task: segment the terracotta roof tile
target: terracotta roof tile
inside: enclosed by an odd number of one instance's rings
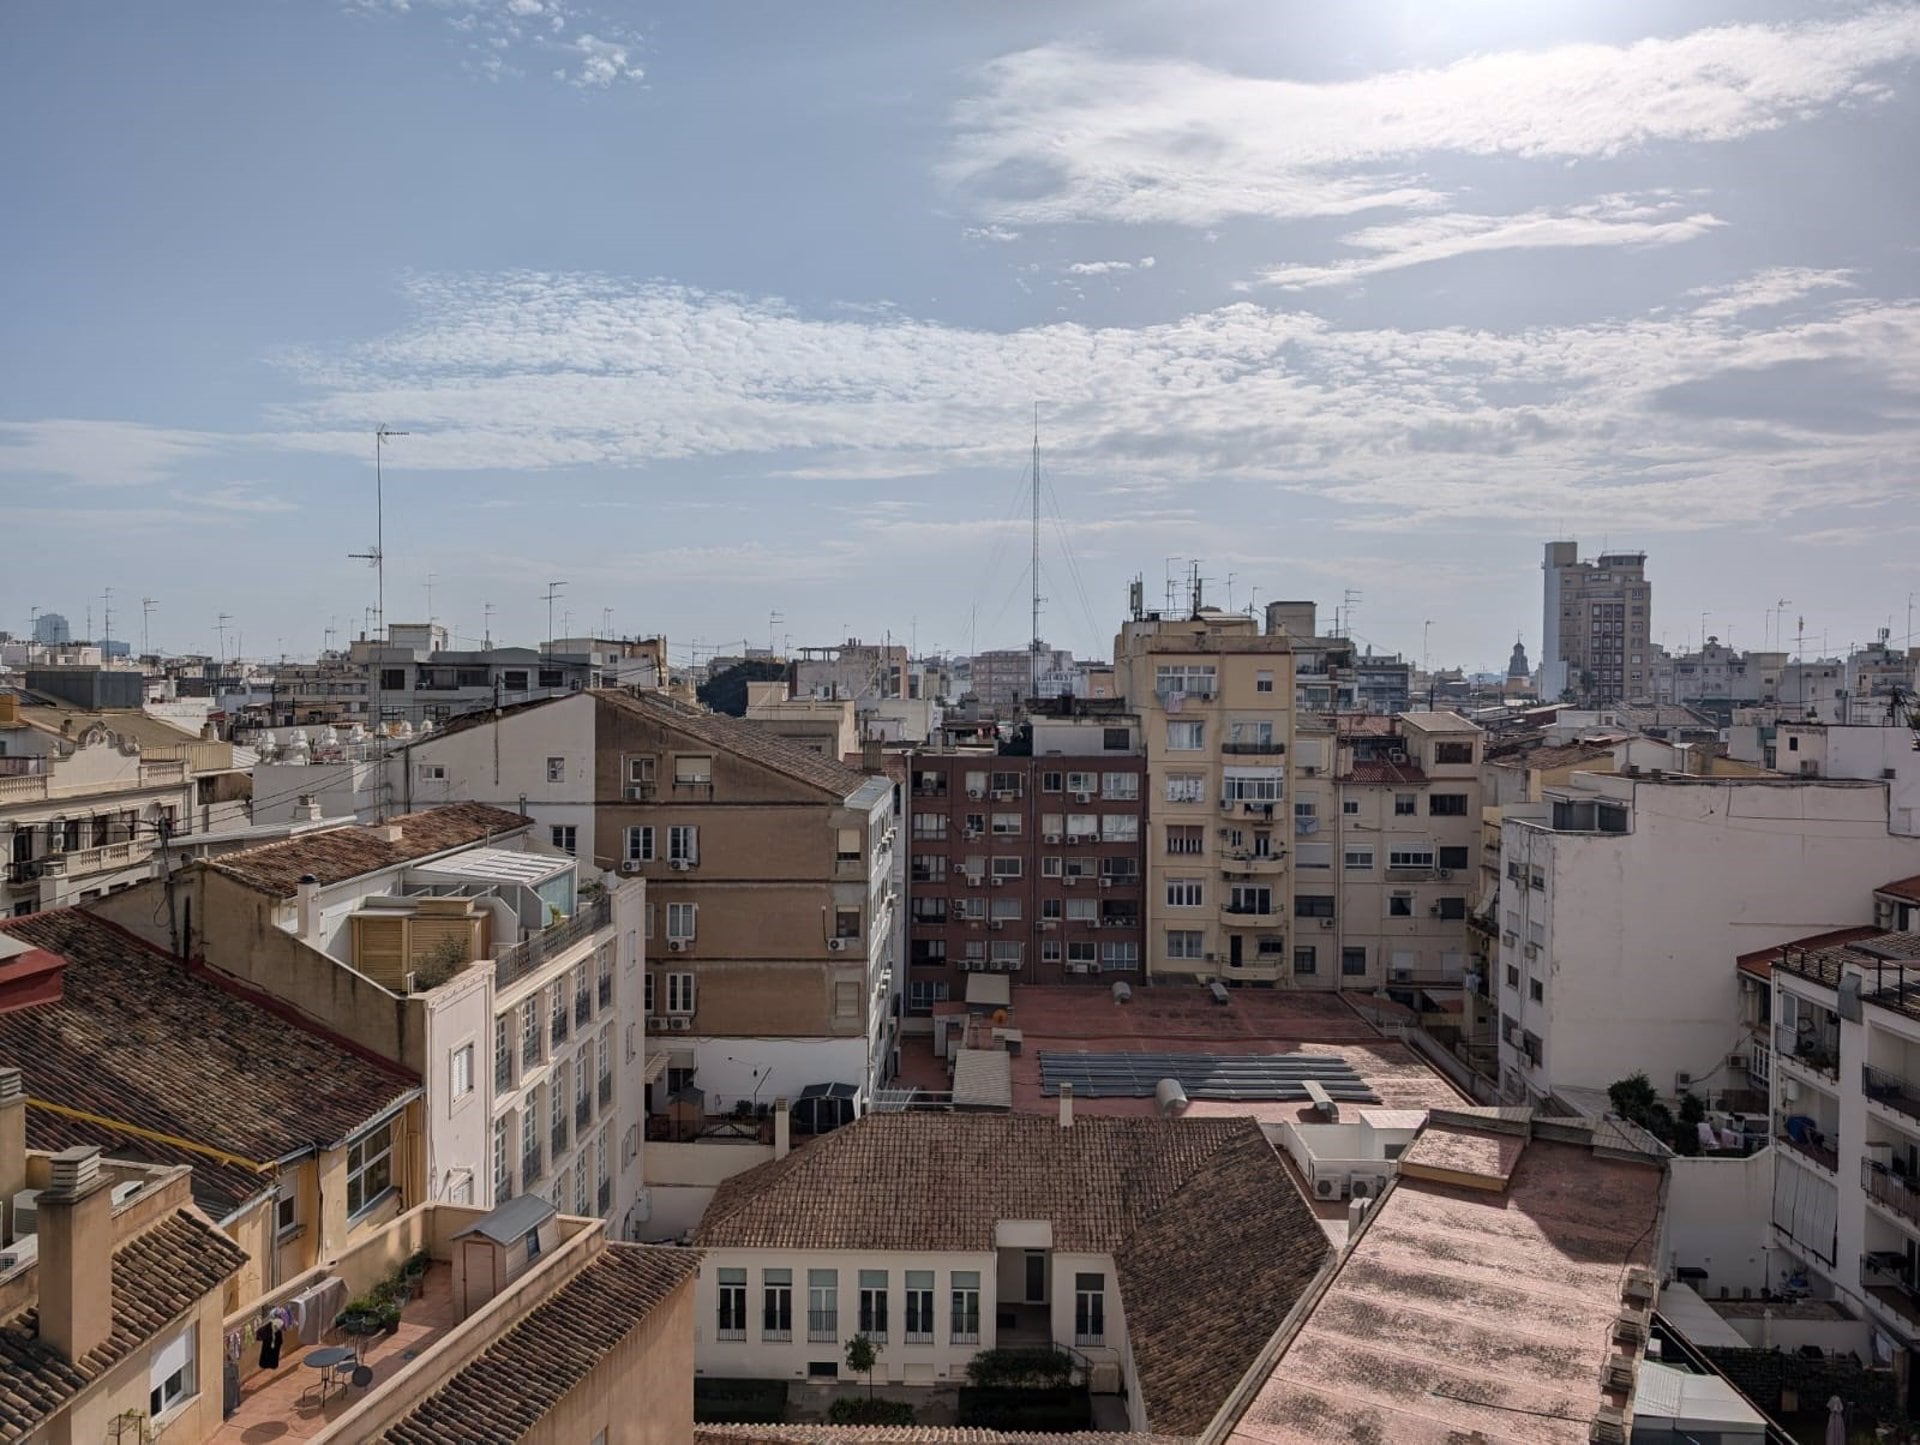
[[[1873,891],[1913,902],[1920,902],[1920,874],[1881,885]]]
[[[624,711],[681,732],[843,798],[867,784],[867,776],[830,759],[783,740],[757,723],[681,704],[659,693],[635,694],[615,689],[598,689],[595,696]]]
[[[106,1371],[147,1342],[205,1296],[221,1288],[246,1262],[245,1252],[202,1220],[182,1210],[166,1217],[115,1249],[111,1273],[114,1318],[106,1343],[80,1361],[72,1364],[36,1339],[37,1308],[0,1325],[0,1445],[28,1439],[45,1420]]]
[[[1355,760],[1340,781],[1363,785],[1424,785],[1430,780],[1420,767],[1411,763],[1399,764],[1385,760]]]
[[[1192,1432],[1202,1427],[1327,1258],[1330,1246],[1261,1131],[1251,1118],[1083,1118],[1064,1130],[1054,1118],[1013,1115],[872,1115],[721,1184],[694,1235],[696,1246],[801,1249],[990,1251],[994,1245],[999,1220],[1049,1218],[1056,1251],[1114,1254],[1145,1407],[1153,1429]]]
[[[679,1247],[609,1244],[567,1282],[387,1431],[383,1438],[397,1445],[501,1445],[522,1440],[548,1413],[697,1269],[699,1254]]]
[[[693,1445],[1192,1445],[1191,1437],[1149,1434],[1094,1432],[1057,1433],[1016,1431],[1008,1432],[971,1427],[941,1426],[723,1425],[697,1426]]]
[[[318,831],[219,857],[206,865],[258,891],[282,898],[294,896],[301,876],[313,875],[323,886],[487,841],[530,827],[530,820],[521,815],[480,803],[458,803],[391,818],[389,825],[401,828],[399,841],[389,841],[381,826],[354,826]]]
[[[21,1064],[30,1098],[130,1127],[124,1136],[110,1124],[82,1122],[29,1103],[28,1134],[31,1147],[53,1149],[94,1142],[117,1154],[130,1140],[135,1157],[194,1164],[196,1199],[217,1219],[260,1190],[257,1177],[243,1165],[165,1143],[176,1139],[262,1164],[348,1137],[416,1092],[417,1081],[391,1065],[374,1062],[223,987],[210,971],[187,966],[91,915],[69,908],[0,922],[0,932],[54,952],[66,960],[60,1001],[0,1013],[0,1057]]]

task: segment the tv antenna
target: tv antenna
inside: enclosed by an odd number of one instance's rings
[[[150,626],[150,618],[157,605],[157,600],[150,597],[143,597],[141,601],[142,613],[142,656],[150,654],[150,642],[149,638]]]
[[[395,431],[381,424],[374,432],[376,459],[376,540],[368,552],[349,554],[350,560],[366,560],[375,568],[377,576],[377,600],[374,612],[374,628],[377,640],[385,641],[384,608],[384,518],[382,457],[384,445],[391,438],[411,435],[407,430]]]
[[[1030,473],[1031,513],[1031,623],[1029,700],[1038,697],[1043,645],[1040,628],[1041,605],[1040,540],[1041,479],[1038,422],[1038,402],[1033,407],[1033,434]]]
[[[550,658],[552,654],[552,644],[554,640],[553,618],[554,604],[568,584],[563,580],[554,580],[549,582],[547,589],[542,595],[547,605],[547,640],[545,646],[546,655]]]

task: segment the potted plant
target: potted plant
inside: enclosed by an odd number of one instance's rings
[[[423,1249],[417,1251],[404,1262],[401,1268],[402,1275],[408,1287],[410,1298],[419,1299],[424,1295],[424,1281],[431,1265],[431,1257],[427,1250]]]
[[[383,1327],[381,1316],[382,1305],[369,1296],[362,1296],[350,1301],[335,1318],[334,1325],[336,1329],[351,1336],[363,1336],[375,1333]]]

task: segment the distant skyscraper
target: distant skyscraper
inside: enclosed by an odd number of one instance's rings
[[[1645,553],[1605,553],[1592,562],[1579,562],[1577,542],[1546,543],[1544,562],[1542,697],[1552,701],[1568,693],[1584,703],[1649,697],[1651,588],[1645,576]]]
[[[35,643],[48,646],[66,645],[72,641],[69,624],[64,615],[53,612],[43,612],[38,615],[34,622],[33,639]]]

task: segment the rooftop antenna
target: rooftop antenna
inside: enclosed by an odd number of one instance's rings
[[[384,446],[389,438],[411,435],[406,431],[391,430],[383,424],[374,430],[376,457],[376,541],[368,552],[349,555],[351,560],[367,560],[375,568],[377,575],[377,599],[374,615],[376,640],[385,641],[384,607],[383,482],[382,455]]]
[[[157,605],[157,599],[144,596],[141,600],[142,612],[142,656],[150,654],[150,618]]]
[[[1172,569],[1174,564],[1183,560],[1179,555],[1164,558],[1165,594],[1164,610],[1169,614],[1174,613],[1175,587]]]
[[[562,590],[568,584],[563,580],[555,580],[549,582],[546,592],[542,594],[547,604],[547,640],[545,646],[545,653],[550,658],[552,654],[552,643],[554,639],[553,618],[554,605]]]
[[[491,632],[490,628],[491,616],[494,610],[494,605],[489,602],[483,604],[483,650],[491,651]]]
[[[769,646],[768,651],[770,657],[779,655],[779,651],[776,646],[777,629],[785,620],[783,615],[777,610],[770,610],[769,617]]]
[[[1343,594],[1344,631],[1343,635],[1351,638],[1353,634],[1352,615],[1362,599],[1362,591],[1348,587]]]
[[[111,640],[112,618],[112,612],[111,608],[113,591],[113,587],[109,586],[104,589],[103,598],[103,627],[101,640],[103,656],[105,655],[107,642]]]
[[[1029,699],[1038,698],[1043,644],[1040,627],[1041,604],[1040,547],[1040,507],[1041,487],[1038,419],[1038,402],[1033,407],[1033,438],[1030,474],[1031,510],[1031,611],[1030,678]]]
[[[613,635],[613,627],[612,623],[613,611],[612,607],[603,607],[601,613],[601,629],[603,638],[611,639]]]
[[[433,609],[433,590],[437,574],[431,571],[427,575],[425,587],[429,628],[435,621]]]
[[[219,657],[223,663],[227,657],[225,642],[226,633],[229,629],[227,624],[233,619],[231,614],[221,613],[217,615],[216,630],[219,642]]]

